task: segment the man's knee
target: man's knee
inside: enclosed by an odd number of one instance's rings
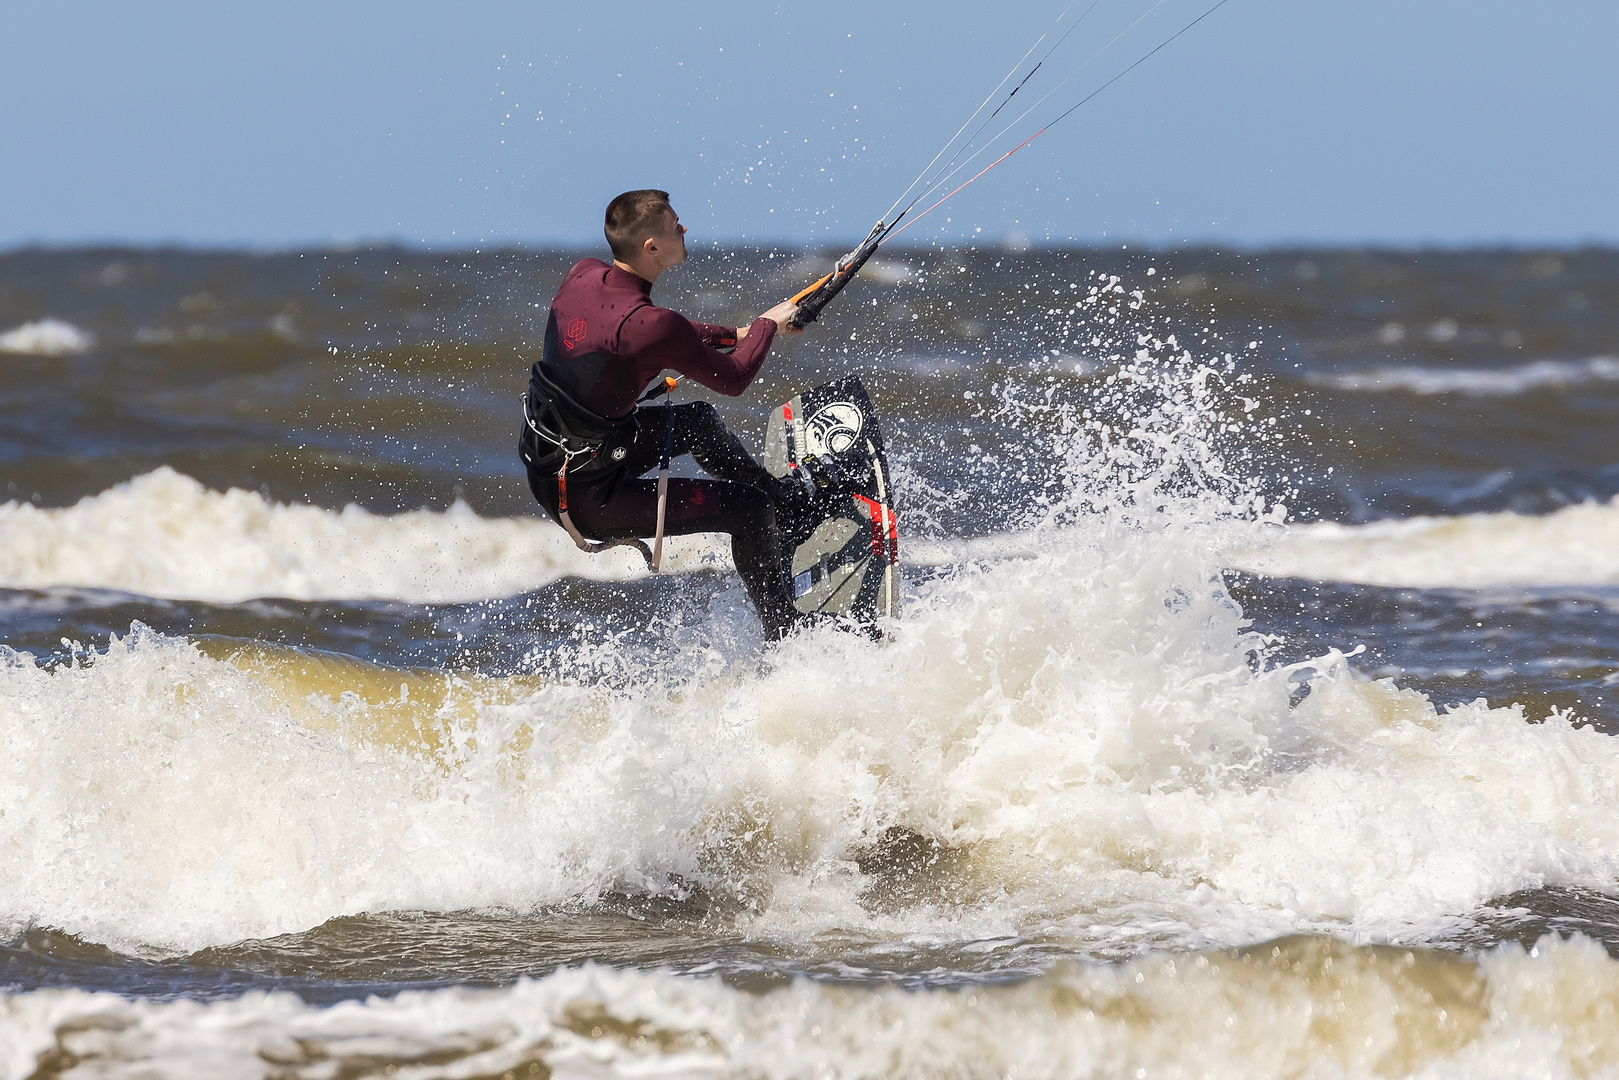
[[[681,419],[695,430],[724,429],[724,425],[717,410],[712,403],[704,401],[690,402],[682,407],[685,414]]]

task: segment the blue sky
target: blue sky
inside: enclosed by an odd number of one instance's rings
[[[627,187],[667,187],[696,240],[797,244],[858,238],[1041,34],[1069,27],[1091,1],[650,4],[281,2],[274,5],[6,1],[0,9],[0,247],[109,241],[269,247],[383,241],[449,246],[596,244],[604,202]],[[1267,244],[1619,243],[1618,6],[1609,0],[1230,0],[1218,11],[907,233],[909,240]],[[1015,132],[1030,133],[1208,8],[1207,0],[1101,0],[989,130],[1067,77]]]

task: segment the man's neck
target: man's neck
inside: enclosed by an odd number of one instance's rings
[[[649,285],[654,284],[658,276],[660,276],[664,268],[652,263],[648,265],[634,265],[619,259],[615,259],[612,265],[626,272],[637,276],[646,281]]]

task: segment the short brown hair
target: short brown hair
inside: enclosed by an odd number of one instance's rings
[[[659,231],[665,210],[672,213],[668,192],[654,189],[640,189],[619,194],[608,206],[605,215],[604,234],[615,258],[625,260],[635,257],[644,241]]]

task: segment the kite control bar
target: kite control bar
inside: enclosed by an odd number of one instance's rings
[[[875,252],[891,228],[879,221],[860,245],[837,261],[832,271],[790,299],[799,306],[789,324],[795,329],[800,329],[817,319],[824,308],[848,283],[863,265]]]

